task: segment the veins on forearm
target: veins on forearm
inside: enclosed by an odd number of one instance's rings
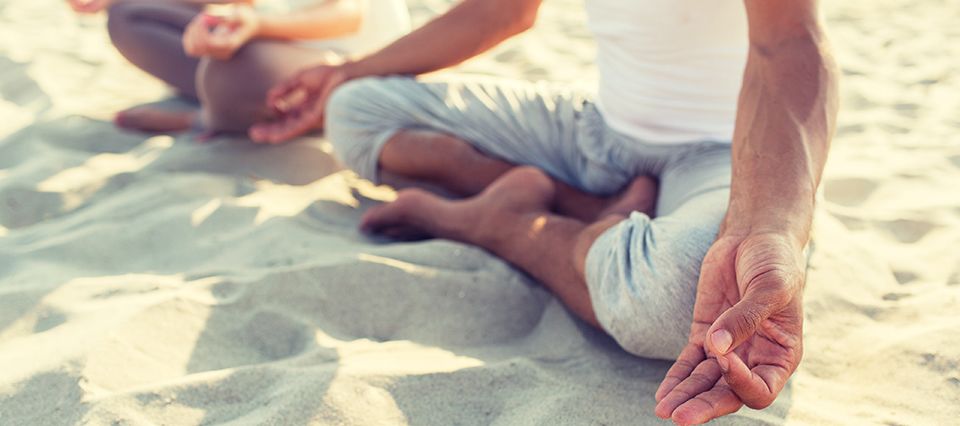
[[[811,217],[815,194],[826,159],[836,115],[836,72],[828,47],[820,37],[808,36],[780,40],[774,46],[753,44],[750,52],[739,105],[733,152],[734,177],[731,198],[731,211],[742,216],[768,215],[775,220],[795,219],[801,228],[806,228]],[[784,213],[800,217],[784,218]]]

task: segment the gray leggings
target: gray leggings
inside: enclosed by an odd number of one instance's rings
[[[167,83],[185,97],[200,101],[203,107],[202,122],[205,129],[220,132],[245,132],[254,122],[267,117],[268,112],[264,107],[265,94],[271,87],[305,67],[333,60],[337,57],[333,52],[325,52],[288,42],[256,40],[241,48],[233,58],[227,61],[191,58],[184,53],[181,40],[185,28],[194,17],[203,10],[200,6],[176,1],[138,0],[120,0],[109,8],[108,29],[112,42],[122,55],[139,68]]]
[[[727,206],[731,168],[730,142],[704,141],[679,144],[656,144],[628,137],[607,126],[600,111],[589,99],[572,92],[542,84],[471,78],[426,83],[407,78],[392,77],[356,80],[341,87],[332,95],[326,110],[326,133],[341,161],[364,178],[377,181],[380,150],[391,137],[402,129],[429,129],[459,137],[487,155],[516,164],[534,165],[572,186],[594,194],[613,194],[640,174],[658,176],[660,185],[656,219],[637,211],[605,232],[592,245],[586,260],[586,281],[597,320],[627,351],[646,357],[674,359],[687,341],[701,262],[714,240]]]

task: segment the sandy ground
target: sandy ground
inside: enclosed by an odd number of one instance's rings
[[[338,170],[322,140],[301,141],[277,147],[259,147],[238,139],[208,143],[119,132],[108,121],[116,109],[166,96],[165,89],[124,63],[107,43],[100,18],[77,20],[59,0],[0,0],[0,424],[304,424],[655,424],[653,392],[669,364],[630,357],[605,337],[578,322],[536,284],[480,250],[444,241],[399,244],[370,240],[354,230],[362,210],[391,195]],[[777,403],[762,412],[745,410],[718,423],[949,424],[960,418],[960,195],[960,8],[951,0],[855,0],[824,3],[844,73],[842,117],[826,178],[806,296],[806,358]],[[589,87],[596,71],[579,1],[550,0],[535,30],[463,68],[485,74],[556,80]],[[410,4],[418,22],[445,9],[447,0],[424,0]]]

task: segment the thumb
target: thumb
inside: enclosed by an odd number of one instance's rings
[[[780,307],[777,298],[763,291],[753,291],[746,294],[742,299],[729,309],[721,314],[708,330],[706,345],[710,352],[716,355],[725,355],[753,336],[760,324],[771,316]]]

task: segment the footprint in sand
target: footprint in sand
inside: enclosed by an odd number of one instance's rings
[[[832,179],[825,182],[824,189],[824,195],[827,200],[833,203],[848,207],[858,206],[869,198],[878,187],[878,183],[872,180],[853,177],[855,178],[844,178]]]
[[[305,326],[286,316],[279,313],[268,311],[259,311],[250,315],[241,331],[241,342],[254,349],[262,355],[265,361],[273,361],[295,356],[304,350],[307,342],[307,335]]]

